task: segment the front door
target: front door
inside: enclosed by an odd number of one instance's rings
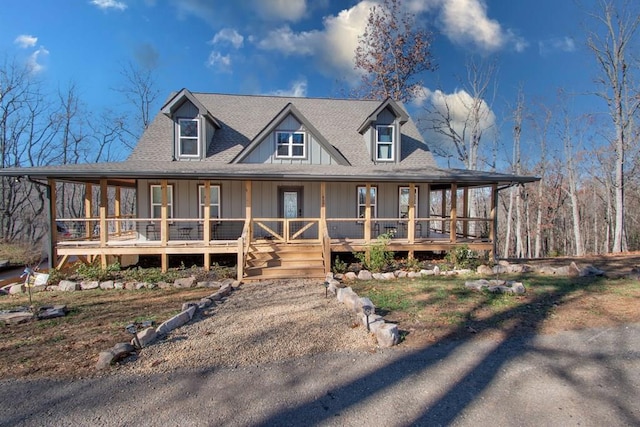
[[[303,187],[279,187],[279,216],[284,219],[291,220],[297,218],[301,218],[303,215]],[[291,235],[299,230],[302,226],[301,222],[293,220],[294,221],[289,221],[289,234]]]

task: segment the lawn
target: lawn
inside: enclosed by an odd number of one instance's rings
[[[640,281],[628,279],[613,280],[600,277],[571,277],[541,276],[532,274],[507,278],[523,282],[527,290],[525,295],[494,294],[467,289],[464,285],[465,278],[432,276],[423,279],[387,281],[356,282],[350,285],[358,295],[369,297],[386,321],[398,323],[405,346],[421,346],[445,339],[456,339],[476,335],[494,338],[535,333],[554,333],[565,330],[607,326],[632,322],[640,322]]]
[[[2,360],[0,367],[0,378],[49,376],[54,377],[82,377],[94,374],[98,353],[111,347],[118,342],[129,342],[132,336],[124,331],[125,326],[133,322],[151,320],[160,323],[179,312],[183,302],[198,300],[214,292],[209,288],[173,289],[114,290],[90,290],[78,292],[41,292],[33,294],[33,305],[38,306],[56,304],[65,304],[69,310],[68,315],[64,317],[15,325],[0,324],[0,353]],[[0,298],[0,311],[29,305],[28,295],[24,294],[19,296],[4,296]]]

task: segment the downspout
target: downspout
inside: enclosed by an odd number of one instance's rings
[[[42,186],[46,188],[46,198],[47,198],[49,207],[48,212],[48,216],[47,220],[50,225],[49,236],[49,241],[47,257],[48,261],[48,268],[53,270],[54,266],[53,264],[54,244],[52,237],[53,233],[51,229],[56,224],[52,224],[53,212],[55,208],[51,202],[51,192],[52,190],[49,184],[34,180],[29,176],[25,175],[26,180],[31,183],[37,185]]]

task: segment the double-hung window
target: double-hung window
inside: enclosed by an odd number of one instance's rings
[[[367,194],[365,186],[358,186],[357,189],[357,212],[359,218],[365,218],[366,200],[366,194]],[[371,216],[375,218],[377,215],[377,187],[371,186],[370,189],[370,196]]]
[[[178,157],[200,157],[199,130],[199,121],[196,117],[195,119],[178,119],[179,134],[178,151]]]
[[[375,149],[377,161],[394,161],[394,142],[395,144],[394,126],[390,125],[378,125],[376,128],[376,145]]]
[[[151,185],[150,190],[151,218],[161,218],[162,198],[162,189],[161,185]],[[169,185],[167,188],[167,212],[168,218],[173,218],[173,186]]]
[[[399,187],[399,212],[400,218],[408,218],[409,205],[410,187]],[[414,208],[418,206],[418,188],[417,186],[413,188],[415,192],[414,197]],[[417,210],[415,213],[417,217]]]
[[[210,218],[220,218],[220,186],[216,185],[211,185],[210,188],[209,200],[210,204]],[[199,185],[199,218],[204,218],[205,196],[205,185]]]
[[[303,132],[276,132],[276,158],[305,158],[306,154],[305,133]]]

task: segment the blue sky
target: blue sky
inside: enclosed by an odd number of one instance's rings
[[[353,52],[373,1],[297,0],[78,0],[31,0],[20,2],[4,1],[0,14],[0,51],[27,63],[53,90],[75,82],[83,99],[90,109],[118,108],[119,95],[111,89],[119,85],[122,64],[131,61],[157,66],[158,85],[162,101],[171,92],[185,87],[193,91],[251,94],[273,94],[320,97],[336,97],[358,77],[353,68]],[[405,0],[404,5],[416,13],[418,22],[434,32],[433,54],[439,70],[424,76],[423,83],[429,94],[439,89],[445,97],[464,88],[465,62],[467,56],[496,57],[499,62],[497,93],[489,103],[499,126],[503,126],[508,104],[514,104],[517,87],[522,86],[528,100],[553,101],[558,87],[575,94],[593,90],[594,63],[585,46],[584,14],[572,0]],[[595,98],[585,96],[581,108],[605,108],[593,103]]]

